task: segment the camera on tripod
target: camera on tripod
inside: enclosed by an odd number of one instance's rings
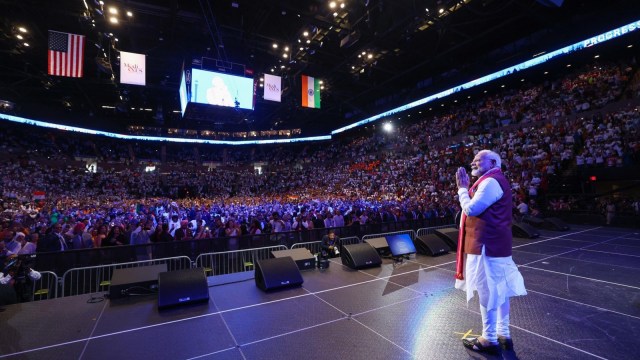
[[[35,262],[36,256],[35,254],[26,254],[24,255],[13,255],[8,257],[2,271],[5,274],[13,274],[14,278],[24,277],[29,271],[33,266]]]

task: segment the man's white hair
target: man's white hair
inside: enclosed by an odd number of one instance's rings
[[[493,151],[486,149],[478,152],[478,154],[491,160],[494,160],[498,168],[501,168],[501,159],[499,154]]]

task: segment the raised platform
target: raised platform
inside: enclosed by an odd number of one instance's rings
[[[476,298],[467,305],[464,292],[454,289],[455,253],[434,257],[418,255],[398,266],[385,259],[382,267],[356,271],[343,266],[339,258],[333,259],[330,269],[305,271],[303,287],[267,293],[258,289],[248,272],[210,282],[208,303],[179,307],[159,312],[155,296],[142,296],[109,301],[101,293],[7,306],[0,314],[0,358],[21,359],[337,359],[536,359],[629,359],[635,357],[640,330],[640,234],[623,228],[573,226],[568,232],[541,231],[540,239],[515,239],[513,256],[524,277],[529,295],[512,299],[511,328],[515,349],[492,358],[474,354],[463,348],[460,339],[466,334],[479,334],[482,328]]]

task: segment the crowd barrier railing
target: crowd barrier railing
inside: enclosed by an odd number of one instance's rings
[[[297,243],[292,245],[291,249],[300,248],[306,248],[313,254],[320,253],[321,249],[321,241],[312,241],[314,242]],[[353,236],[352,237],[340,238],[341,245],[347,245],[356,244],[361,242],[360,238]]]
[[[165,258],[150,260],[95,266],[68,269],[62,276],[61,289],[62,297],[107,291],[110,285],[111,278],[114,270],[122,268],[129,268],[163,264],[167,264],[167,270],[170,271],[188,269],[192,267],[192,262],[190,258],[185,256],[179,256],[177,257]]]
[[[401,230],[403,231],[384,232],[386,233],[371,234],[363,236],[362,241],[363,242],[367,241],[366,240],[375,238],[384,237],[388,235],[397,235],[406,234],[410,235],[411,239],[414,240],[416,236],[416,232],[413,230]]]
[[[417,236],[423,236],[431,234],[434,234],[435,230],[440,229],[453,227],[457,227],[456,224],[452,223],[451,224],[436,226],[424,228],[421,228],[416,231]]]
[[[271,251],[285,250],[289,249],[283,245],[276,245],[267,247],[221,252],[200,254],[196,259],[195,266],[204,268],[207,276],[222,275],[254,270],[256,261],[271,258]]]
[[[33,281],[32,288],[31,301],[45,300],[50,299],[56,298],[58,294],[59,278],[55,273],[48,271],[40,271],[41,277],[39,280]]]
[[[38,271],[49,271],[59,274],[63,274],[70,269],[142,261],[180,256],[190,257],[194,261],[201,254],[216,253],[273,246],[285,246],[290,249],[294,244],[320,241],[324,235],[330,230],[326,228],[315,228],[317,229],[240,236],[234,237],[221,237],[183,241],[159,242],[137,245],[129,245],[49,252],[38,252],[35,267]],[[440,217],[431,219],[419,219],[394,222],[363,224],[356,224],[344,227],[332,228],[339,237],[343,239],[354,237],[360,238],[364,235],[389,233],[427,226],[439,225],[451,222],[451,217]]]
[[[298,231],[197,240],[180,242],[154,243],[146,245],[123,246],[38,254],[38,268],[43,275],[42,279],[33,284],[33,299],[37,300],[107,291],[110,284],[110,280],[114,269],[167,263],[169,271],[185,269],[195,266],[205,268],[207,275],[220,275],[253,270],[256,260],[270,258],[272,251],[304,247],[315,253],[320,252],[322,238],[330,229],[321,228],[308,231]],[[343,245],[359,243],[367,239],[396,234],[409,234],[413,240],[417,236],[432,233],[436,229],[454,226],[452,223],[415,230],[384,231],[374,232],[374,230],[392,230],[405,228],[410,224],[417,224],[415,220],[404,222],[358,225],[333,229],[340,237]],[[444,223],[446,218],[434,220],[423,219],[418,222],[427,224]],[[368,233],[361,238],[350,234],[363,232]],[[99,263],[89,266],[77,266],[95,262]],[[56,275],[63,272],[62,277]]]

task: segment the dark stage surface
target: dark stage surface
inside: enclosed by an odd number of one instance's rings
[[[466,306],[464,292],[454,289],[455,253],[433,258],[419,255],[398,266],[385,258],[382,267],[358,271],[347,269],[335,258],[327,271],[312,270],[303,272],[303,287],[265,294],[250,280],[210,287],[209,304],[192,305],[158,312],[155,296],[89,303],[86,295],[8,306],[0,315],[0,357],[14,359],[464,359],[472,358],[545,359],[637,359],[640,334],[640,235],[637,230],[574,226],[567,232],[543,231],[539,239],[514,239],[514,260],[520,267],[529,295],[512,299],[511,328],[515,349],[494,357],[479,355],[465,349],[460,340],[465,334],[480,334],[481,322],[476,297]]]

